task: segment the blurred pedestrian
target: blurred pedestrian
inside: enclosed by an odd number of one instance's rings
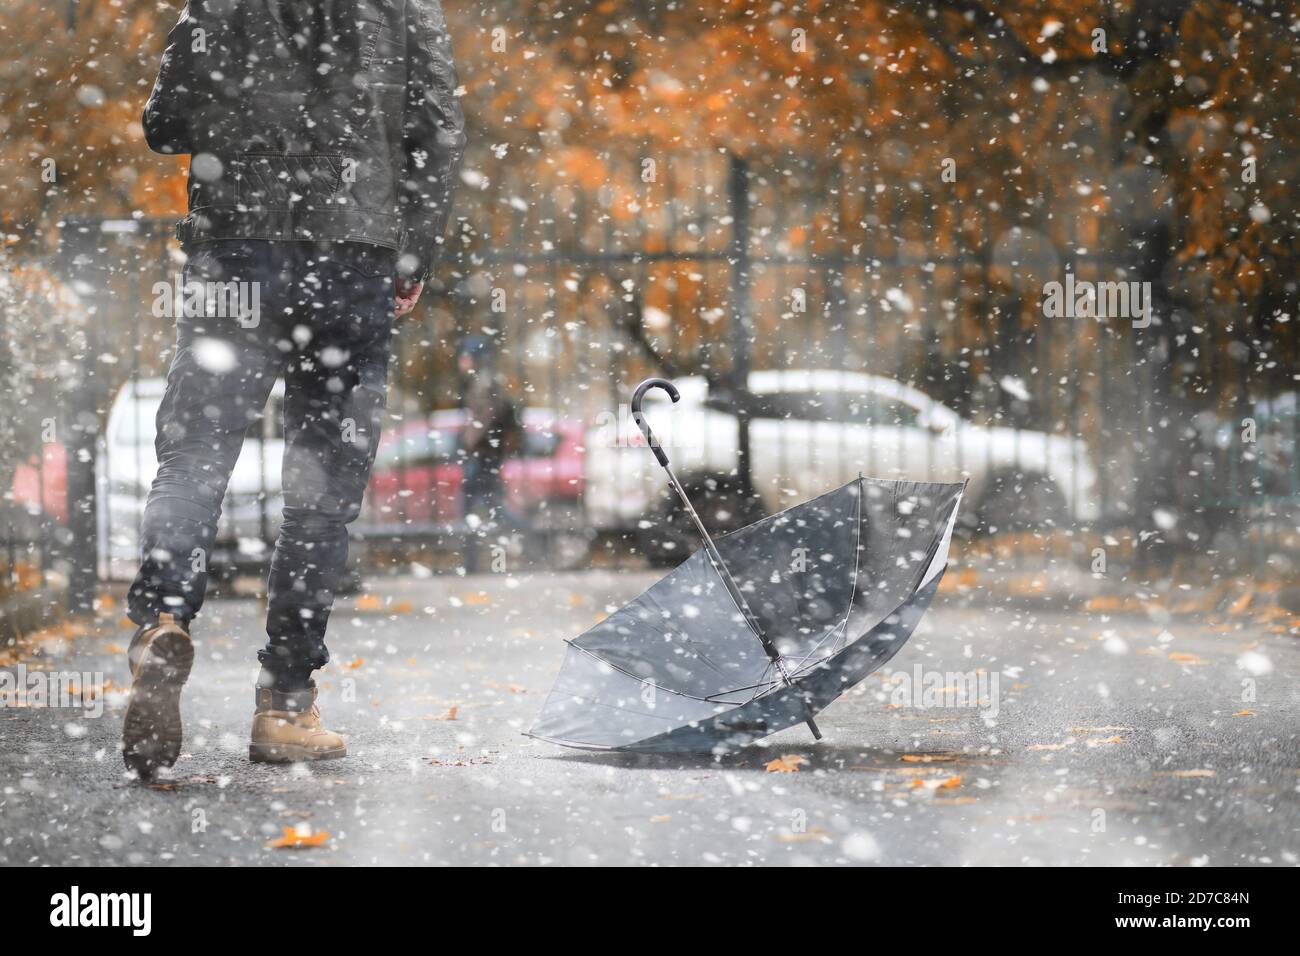
[[[261,651],[250,759],[281,762],[344,756],[344,741],[321,724],[312,672],[327,663],[326,626],[347,556],[347,526],[358,513],[380,435],[393,319],[413,309],[441,243],[465,138],[449,39],[439,0],[189,0],[171,34],[142,120],[148,145],[156,152],[189,155],[189,214],[176,229],[187,255],[185,282],[237,284],[239,302],[258,304],[224,316],[220,302],[177,318],[177,345],[157,421],[157,472],[142,521],[142,565],[129,593],[130,616],[139,625],[128,655],[134,682],[124,728],[125,763],[145,777],[176,760],[181,745],[179,695],[194,658],[189,626],[203,604],[210,555],[225,489],[249,425],[259,420],[275,379],[285,377],[284,513],[268,576],[267,642]]]
[[[458,354],[458,367],[462,380],[462,402],[466,415],[460,438],[463,467],[462,485],[464,513],[473,530],[481,536],[507,522],[506,499],[502,471],[505,460],[519,453],[522,443],[522,430],[516,406],[509,396],[507,383],[501,372],[495,343],[483,336],[471,335],[462,342]],[[470,548],[466,563],[470,570],[476,569],[476,548]]]

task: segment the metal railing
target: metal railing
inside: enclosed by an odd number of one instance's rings
[[[1097,216],[1063,196],[1045,203],[1051,229],[1008,224],[980,205],[893,202],[845,171],[799,186],[728,155],[693,153],[669,158],[648,181],[633,157],[611,166],[601,187],[540,190],[507,166],[484,178],[493,187],[466,195],[449,258],[417,314],[395,334],[390,420],[358,530],[372,562],[454,567],[467,547],[483,562],[517,559],[512,546],[551,564],[674,558],[682,544],[624,407],[630,385],[652,373],[700,383],[679,437],[699,445],[683,460],[683,480],[717,505],[704,513],[723,530],[859,471],[942,479],[969,473],[980,499],[967,503],[978,532],[1018,536],[1020,556],[1064,535],[1076,555],[1093,534],[1148,528],[1153,504],[1169,503],[1213,534],[1225,516],[1264,515],[1254,527],[1277,545],[1300,493],[1294,394],[1254,380],[1248,363],[1229,361],[1231,332],[1205,331],[1203,387],[1183,400],[1200,433],[1172,436],[1156,451],[1179,468],[1153,498],[1150,437],[1160,425],[1150,394],[1172,387],[1153,342],[1129,317],[1047,318],[1043,312],[1044,280],[1127,281],[1136,274],[1098,240]],[[76,599],[134,566],[134,530],[152,469],[152,417],[174,332],[150,307],[156,282],[171,283],[184,262],[168,221],[85,219],[64,223],[63,269],[87,303],[85,374],[59,410],[66,437],[68,532],[77,545],[69,570]],[[504,475],[508,520],[489,536],[464,514],[457,347],[469,335],[489,337],[501,355],[505,387],[523,419],[523,447]],[[257,518],[227,533],[231,563],[264,561],[276,526],[278,489],[263,467],[261,485],[233,490],[256,504]],[[250,437],[266,461],[277,449],[273,429]]]

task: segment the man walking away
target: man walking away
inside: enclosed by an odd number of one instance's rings
[[[267,642],[262,649],[249,758],[263,762],[343,757],[345,743],[321,724],[312,672],[329,661],[324,637],[337,585],[346,567],[348,523],[357,517],[378,441],[393,318],[413,309],[441,243],[465,138],[448,35],[438,0],[190,0],[172,30],[142,122],[149,147],[160,153],[190,154],[189,213],[176,229],[187,255],[185,282],[250,284],[259,308],[226,316],[223,301],[177,319],[176,349],[156,424],[157,472],[142,521],[142,565],[129,593],[129,615],[139,626],[127,655],[134,681],[124,727],[124,759],[143,778],[175,762],[182,742],[179,699],[194,657],[189,625],[202,606],[222,498],[246,431],[259,420],[275,379],[285,378],[284,513],[268,576]]]

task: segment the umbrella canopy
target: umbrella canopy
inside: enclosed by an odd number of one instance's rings
[[[652,752],[713,752],[737,747],[789,727],[811,721],[816,714],[895,655],[915,628],[942,578],[964,483],[928,483],[862,478],[716,540],[716,556],[704,547],[637,598],[572,642],[531,736],[582,749]]]

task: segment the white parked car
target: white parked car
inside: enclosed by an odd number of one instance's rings
[[[149,490],[158,467],[154,449],[155,421],[166,386],[162,378],[147,378],[122,385],[110,409],[105,435],[101,438],[96,465],[99,559],[100,577],[113,580],[131,580],[139,568],[139,528]],[[258,564],[266,558],[281,520],[282,499],[281,468],[284,449],[282,410],[284,390],[282,381],[275,384],[262,422],[263,436],[250,435],[246,438],[224,498],[212,564],[228,566]]]
[[[834,488],[858,476],[943,481],[970,479],[967,512],[987,527],[1041,527],[1047,524],[1097,519],[1096,474],[1083,441],[1068,436],[974,424],[918,390],[881,376],[831,370],[775,370],[751,372],[748,386],[754,397],[750,428],[751,472],[757,503],[736,488],[737,430],[731,403],[711,396],[706,380],[698,376],[676,379],[682,400],[674,406],[660,389],[649,392],[643,407],[647,418],[705,521],[724,532]],[[586,510],[596,527],[640,529],[647,552],[657,559],[678,559],[691,540],[678,532],[685,526],[674,503],[666,497],[664,477],[625,406],[596,423],[587,434]]]

